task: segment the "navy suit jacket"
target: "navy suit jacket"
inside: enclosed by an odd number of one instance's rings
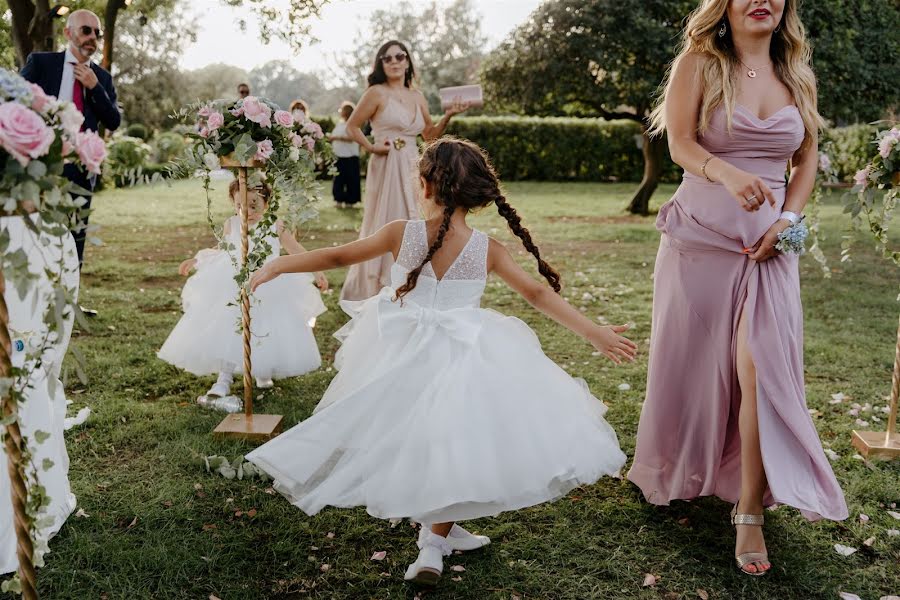
[[[98,65],[92,63],[91,67],[98,80],[98,84],[91,90],[84,88],[84,98],[83,111],[85,128],[96,132],[101,122],[109,130],[116,130],[121,122],[121,114],[116,102],[116,92],[110,73]],[[59,96],[65,58],[65,51],[60,52],[34,52],[29,55],[27,61],[20,74],[27,80],[40,86],[47,95]]]

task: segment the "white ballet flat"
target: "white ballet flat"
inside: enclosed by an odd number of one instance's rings
[[[260,389],[266,389],[271,388],[275,385],[273,379],[269,378],[265,379],[261,378],[256,378],[256,387]]]
[[[230,390],[233,380],[232,376],[221,373],[213,386],[206,392],[206,396],[223,397],[230,395]]]
[[[457,524],[454,524],[446,539],[452,550],[459,551],[471,551],[488,545],[492,542],[488,536],[478,535],[473,534]],[[429,526],[422,526],[420,530],[419,540],[421,541],[425,533],[429,531]]]
[[[403,579],[418,584],[432,586],[436,585],[440,578],[443,570],[443,556],[448,556],[453,552],[446,538],[433,534],[430,530],[426,530],[426,534],[420,537],[418,544],[420,551],[416,560],[407,569]]]

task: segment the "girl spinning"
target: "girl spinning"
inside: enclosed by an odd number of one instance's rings
[[[310,515],[329,505],[340,507],[365,506],[370,514],[383,519],[408,517],[422,524],[418,559],[407,568],[406,579],[434,585],[443,570],[442,558],[455,550],[471,550],[490,543],[487,537],[473,535],[455,523],[555,500],[574,488],[617,472],[625,461],[613,430],[603,418],[607,407],[591,395],[584,380],[574,379],[544,355],[537,337],[521,320],[479,308],[488,273],[494,272],[536,308],[584,338],[616,363],[633,360],[637,346],[620,335],[627,327],[599,327],[559,296],[559,276],[541,257],[529,233],[502,194],[496,174],[482,150],[470,142],[445,138],[429,144],[418,164],[424,193],[426,221],[393,221],[370,236],[347,245],[276,259],[253,274],[251,289],[264,290],[282,274],[336,268],[392,253],[392,285],[366,301],[342,303],[353,319],[335,335],[344,342],[336,359],[340,370],[310,418],[246,456],[274,478],[277,490]],[[540,272],[553,288],[539,284],[516,263],[503,245],[465,223],[469,212],[493,204],[537,261]]]
[[[243,373],[243,349],[240,325],[239,291],[235,278],[240,246],[240,218],[235,214],[223,224],[226,249],[202,249],[196,256],[181,263],[178,271],[185,276],[193,269],[198,270],[186,283],[182,292],[184,314],[158,353],[159,358],[197,375],[219,374],[218,381],[207,391],[208,396],[228,396],[234,375]],[[272,387],[272,380],[301,375],[320,367],[320,354],[311,328],[317,316],[326,310],[313,281],[324,291],[329,284],[321,272],[314,275],[295,274],[251,296],[252,368],[258,387]],[[267,261],[275,260],[283,247],[290,255],[306,252],[279,218],[265,239],[271,249]],[[263,217],[272,189],[264,185],[247,190],[249,221],[252,228]],[[228,188],[236,213],[240,213],[239,183],[235,179]]]

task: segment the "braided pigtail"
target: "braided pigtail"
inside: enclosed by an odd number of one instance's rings
[[[520,238],[525,248],[537,259],[539,272],[545,277],[555,292],[559,293],[561,289],[560,276],[548,263],[541,258],[539,250],[532,240],[529,230],[521,224],[521,219],[516,211],[506,200],[506,199],[501,193],[494,201],[497,207],[499,214],[505,218],[511,231]]]
[[[455,210],[454,207],[447,205],[444,209],[443,219],[434,242],[430,246],[426,255],[419,266],[409,272],[406,282],[396,290],[395,301],[401,299],[408,293],[414,289],[420,274],[425,265],[430,261],[435,253],[442,245],[446,234],[449,229],[452,216]]]

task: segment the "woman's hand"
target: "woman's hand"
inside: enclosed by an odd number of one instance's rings
[[[445,111],[445,116],[451,117],[455,115],[463,112],[470,107],[470,103],[466,101],[462,101],[460,96],[455,96],[452,103]]]
[[[197,263],[197,258],[191,258],[182,262],[179,267],[179,274],[183,276],[188,276],[191,270],[195,268]]]
[[[277,266],[282,257],[280,257],[266,263],[263,266],[253,273],[250,279],[250,291],[255,292],[258,287],[263,284],[274,279],[282,273]]]
[[[743,209],[749,212],[753,212],[759,209],[766,200],[774,207],[776,203],[776,199],[772,191],[759,177],[734,167],[730,167],[721,175],[721,182],[727,190],[739,203]]]
[[[780,219],[770,227],[768,231],[763,236],[753,247],[745,250],[749,259],[757,262],[761,262],[777,256],[780,252],[774,248],[778,241],[778,236],[781,232],[790,227],[791,223],[785,219]]]
[[[314,274],[315,278],[315,283],[318,288],[322,291],[327,291],[329,288],[329,283],[324,273],[320,271]]]
[[[368,150],[369,153],[375,155],[385,155],[389,154],[391,142],[386,139],[381,147],[373,145]]]
[[[620,335],[618,335],[630,329],[630,325],[622,325],[620,326],[596,327],[594,331],[589,337],[589,340],[596,350],[603,354],[617,365],[621,364],[623,359],[629,362],[634,360],[637,350],[637,345],[630,340]]]

